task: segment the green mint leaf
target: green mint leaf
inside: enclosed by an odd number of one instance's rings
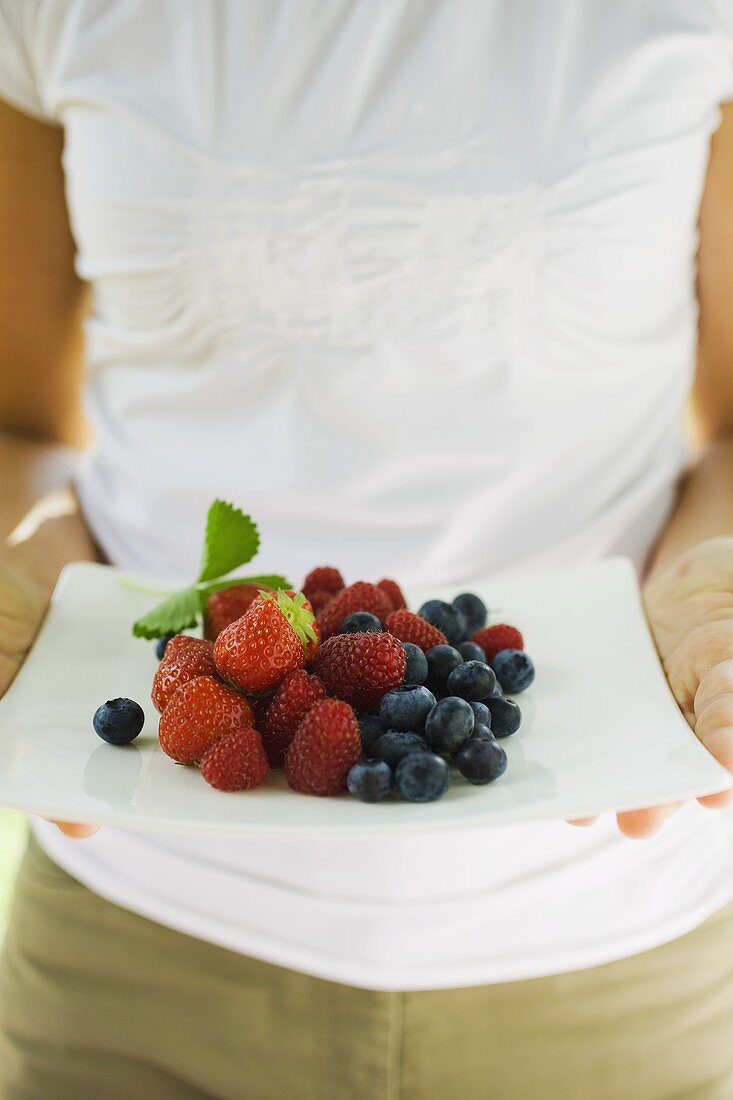
[[[200,573],[197,579],[198,583],[223,577],[234,569],[250,561],[256,555],[259,545],[259,534],[255,523],[250,517],[226,501],[216,499],[208,511]]]
[[[147,614],[135,622],[132,629],[135,636],[150,639],[155,639],[167,633],[177,633],[189,628],[196,626],[202,607],[201,594],[194,586],[172,594]]]
[[[244,584],[249,584],[276,589],[291,589],[292,586],[285,576],[274,574],[230,578],[226,580],[204,585],[199,588],[203,596],[207,597],[217,591]]]

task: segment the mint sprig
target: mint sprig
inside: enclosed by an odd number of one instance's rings
[[[277,574],[242,577],[226,577],[231,571],[249,562],[257,553],[260,541],[257,527],[252,518],[228,502],[216,498],[208,510],[200,572],[194,584],[172,593],[165,594],[166,598],[148,613],[133,624],[132,631],[135,636],[153,640],[167,633],[176,633],[196,626],[202,616],[207,598],[215,591],[245,583],[278,589],[292,587],[287,579]]]

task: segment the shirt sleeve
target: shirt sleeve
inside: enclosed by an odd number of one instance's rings
[[[43,104],[33,53],[33,39],[37,9],[36,0],[0,0],[0,97],[17,109],[35,118],[48,122],[55,121]]]

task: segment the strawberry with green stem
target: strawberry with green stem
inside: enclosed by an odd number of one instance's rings
[[[245,615],[223,630],[214,644],[214,660],[221,675],[245,692],[256,693],[266,692],[277,686],[288,673],[304,665],[307,651],[317,640],[314,615],[303,594],[281,591],[274,593],[263,593],[254,601]]]

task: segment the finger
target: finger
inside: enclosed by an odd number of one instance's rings
[[[593,825],[598,819],[598,815],[585,817],[572,819],[566,819],[566,822],[571,825],[579,827],[587,827]]]
[[[77,823],[53,820],[53,822],[60,830],[65,835],[73,839],[84,839],[90,837],[100,830],[100,826],[91,824]]]
[[[694,701],[695,716],[694,725],[695,732],[703,744],[724,767],[733,773],[733,660],[729,658],[711,667],[701,679]],[[733,803],[733,789],[697,799],[705,808],[718,809]]]
[[[633,839],[643,839],[654,835],[668,818],[677,810],[682,803],[678,802],[658,806],[617,813],[617,821],[619,829],[623,835]]]

